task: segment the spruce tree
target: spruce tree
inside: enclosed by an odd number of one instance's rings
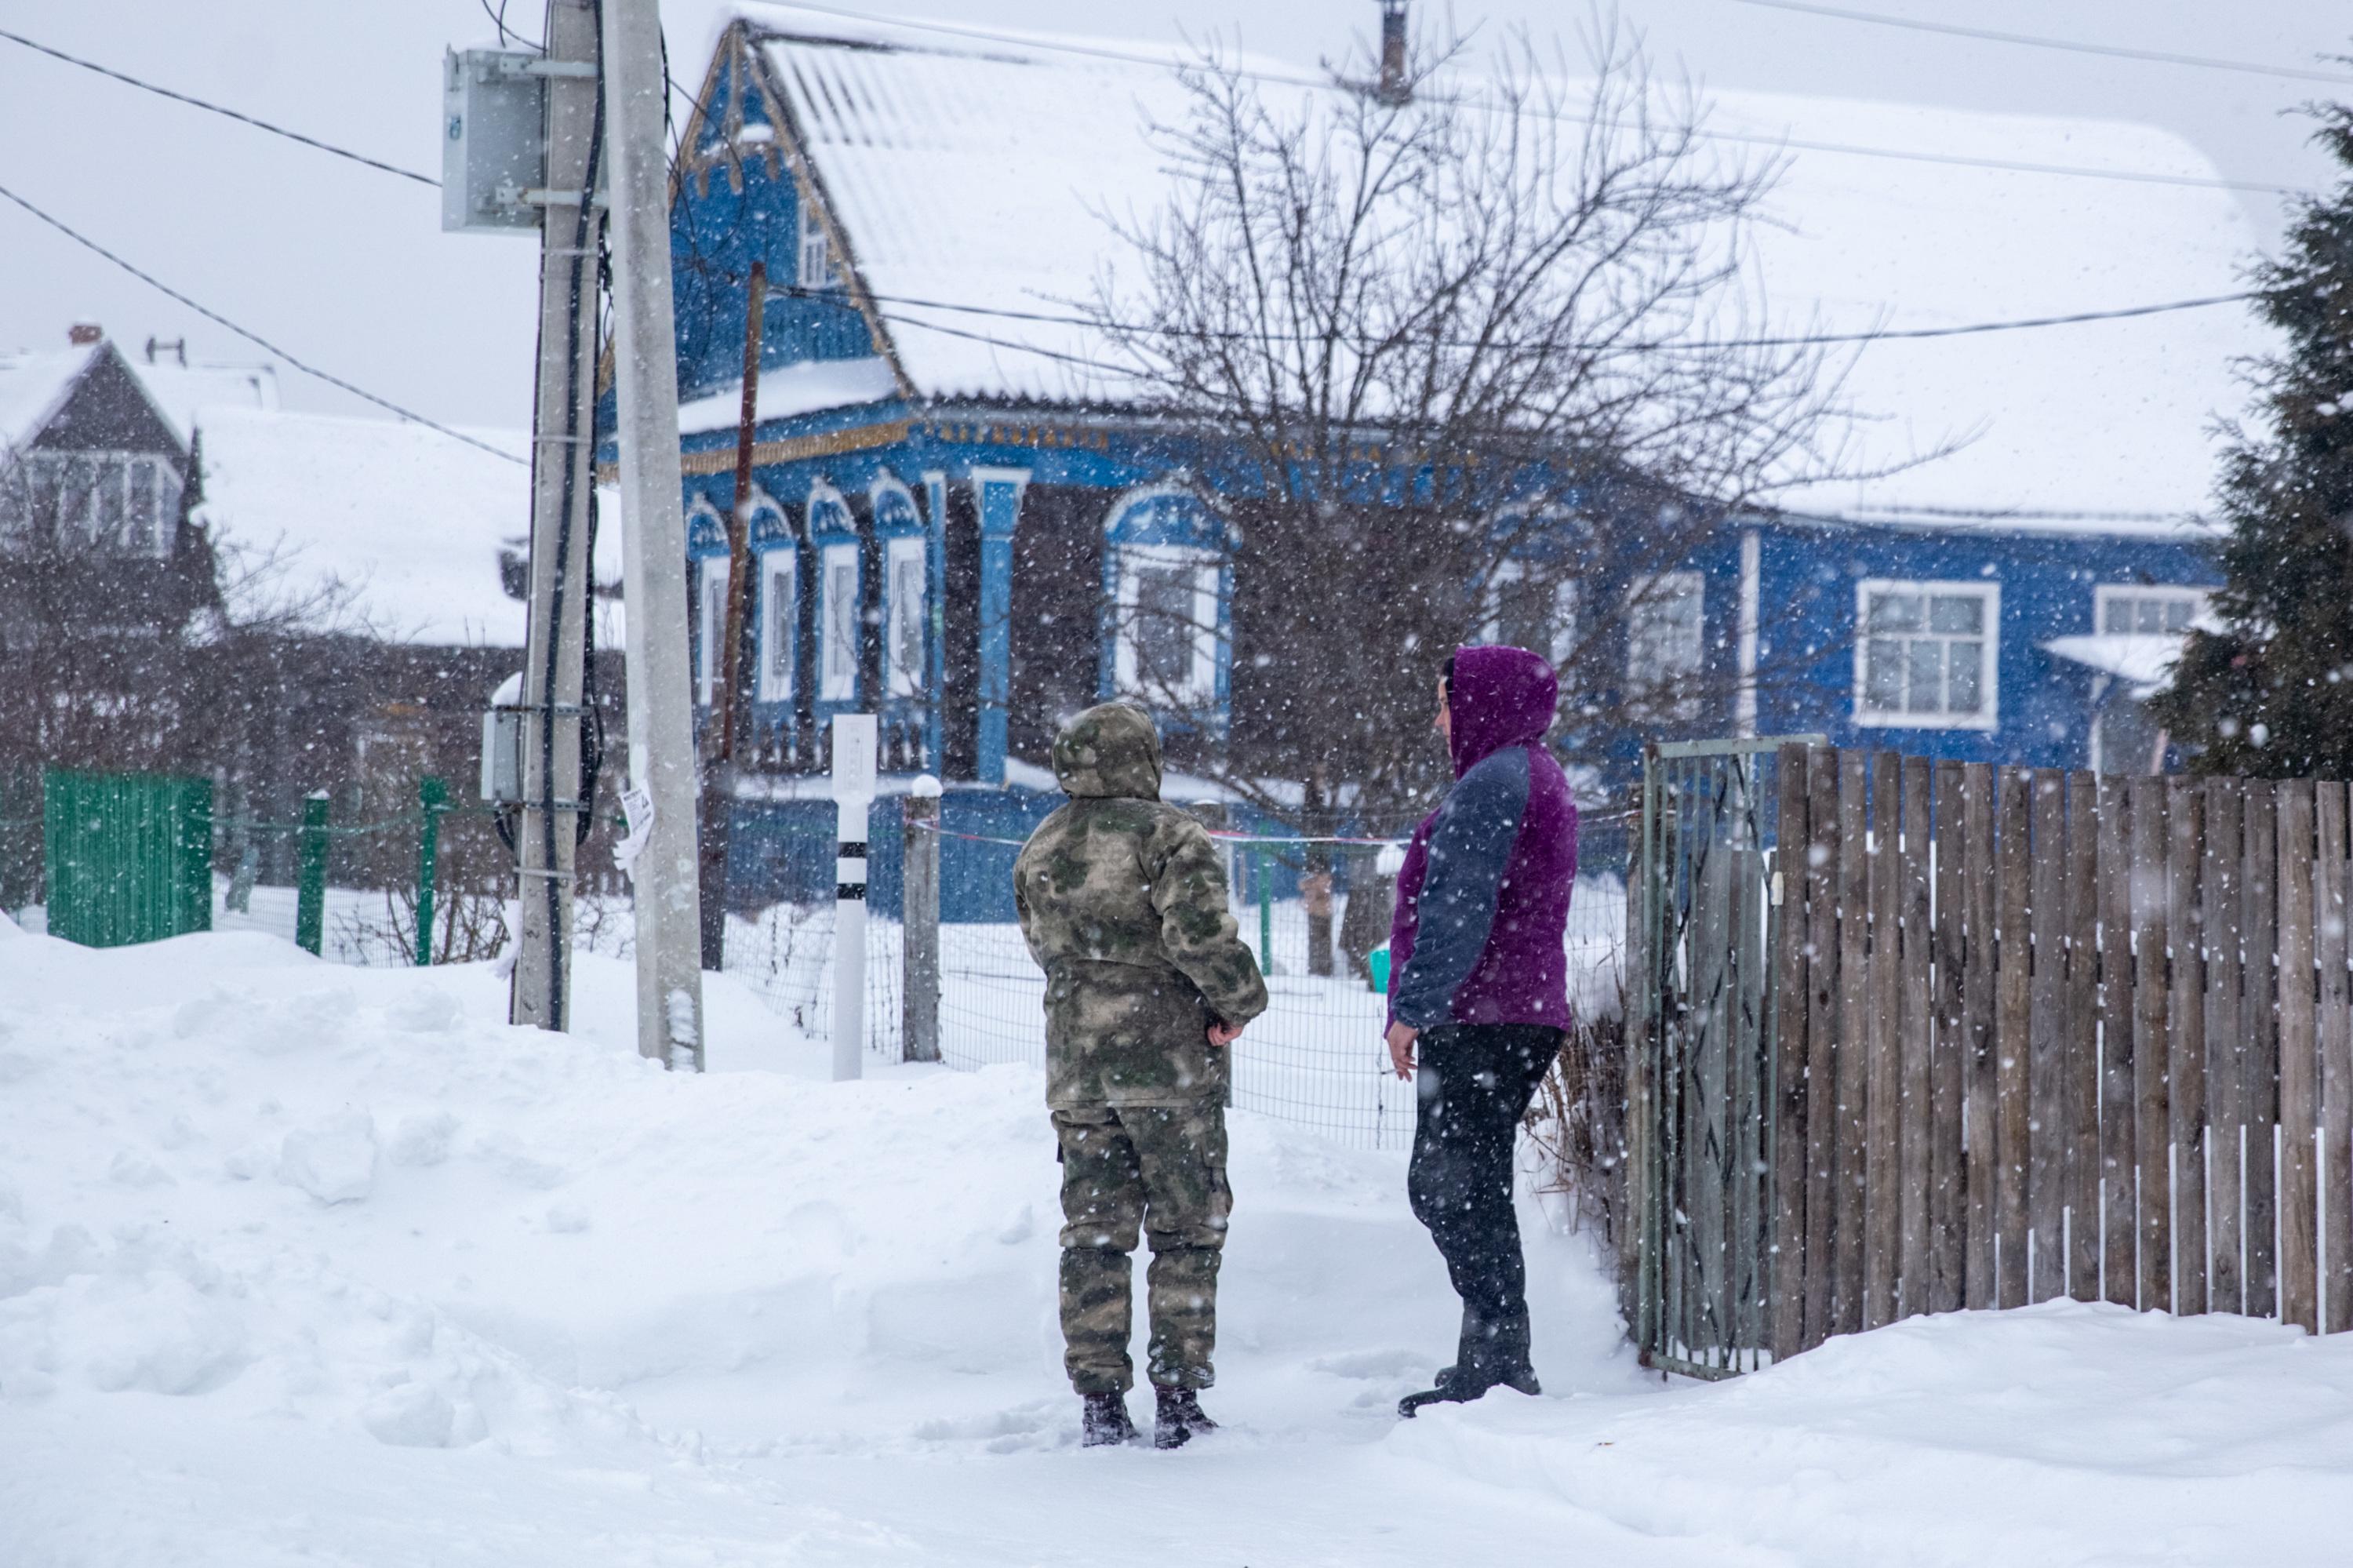
[[[2301,203],[2283,257],[2255,268],[2256,311],[2284,335],[2284,351],[2253,363],[2256,429],[2233,428],[2220,487],[2221,512],[2230,530],[2220,554],[2227,583],[2213,599],[2222,630],[2190,634],[2169,690],[2154,702],[2155,712],[2201,773],[2353,779],[2353,105],[2316,109],[2318,140],[2348,172],[2334,191]]]

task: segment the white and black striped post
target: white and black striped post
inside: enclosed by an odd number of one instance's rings
[[[840,714],[832,720],[831,790],[837,808],[837,902],[834,938],[833,1079],[839,1082],[861,1077],[865,1036],[866,946],[868,819],[876,787],[878,744],[877,718],[871,714]]]

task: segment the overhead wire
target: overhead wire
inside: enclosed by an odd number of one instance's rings
[[[284,361],[294,369],[383,408],[406,420],[512,462],[527,467],[527,460],[438,422],[313,365],[196,301],[76,229],[7,186],[0,185],[0,196],[87,249],[196,313]]]
[[[1829,345],[1945,338],[2129,319],[2242,302],[2257,297],[2252,290],[2140,305],[1940,326],[1725,339],[1695,339],[1647,345],[1674,351]],[[1216,341],[1321,341],[1315,334],[1166,326],[1080,314],[989,306],[871,291],[867,296],[879,304],[1084,328],[1144,336],[1169,336]],[[855,303],[837,298],[832,291],[786,285],[775,291],[855,311]],[[1539,345],[1489,340],[1442,340],[1441,345],[1514,350]],[[949,329],[917,318],[892,315],[886,319],[942,331]]]
[[[0,28],[0,37],[79,68],[180,103],[211,112],[330,154],[419,184],[438,188],[438,179],[345,148],[210,101],[157,84],[60,49],[5,28]]]
[[[2302,196],[2313,194],[2299,187],[2221,178],[1884,147],[1695,126],[1689,132],[1694,138],[1779,150],[1810,151],[1908,162],[2253,194]],[[1000,44],[1009,47],[1166,68],[1174,63],[1168,56],[1039,37],[1025,37],[950,23],[887,17],[806,0],[771,0],[776,8]],[[1229,68],[1237,77],[1277,85],[1326,89],[1335,85],[1330,78],[1235,65]],[[1492,101],[1475,94],[1458,94],[1439,99],[1471,108],[1493,108]],[[1565,111],[1524,106],[1538,117],[1566,121],[1575,117]]]
[[[1727,0],[1731,4],[1914,31],[2095,56],[2343,85],[2353,84],[2353,74],[2103,43],[2059,38],[1817,4],[1810,0]]]
[[[1819,346],[1946,338],[2126,319],[2245,302],[2253,295],[2242,291],[2144,305],[1943,326],[1669,343],[1657,346],[1679,353],[1741,348]],[[0,195],[144,282],[311,375],[408,420],[512,461],[523,461],[322,371],[185,296],[18,196],[0,187]],[[236,111],[134,78],[0,27],[0,37],[164,97],[220,114],[321,151],[437,187],[439,182]],[[881,305],[1146,334],[1257,339],[1263,334],[1242,331],[1221,334],[1085,316],[872,292],[868,297]],[[2052,173],[2087,174],[2161,183],[2184,183],[2170,176],[1915,153],[1717,132],[1771,144]],[[906,21],[892,25],[976,39],[1136,63],[1166,65],[1148,54],[1091,45],[1029,38],[951,24]],[[895,323],[1036,355],[1100,370],[1132,371],[1092,359],[896,313],[885,317]],[[1733,0],[1744,4],[1869,20],[1902,21],[1788,0]],[[1289,85],[1329,86],[1322,78],[1244,69],[1240,74]],[[863,21],[880,20],[849,10],[793,0],[788,8]],[[510,35],[529,48],[544,48],[504,23],[503,6],[482,3],[504,39]],[[856,310],[827,291],[792,287],[779,291]],[[670,76],[665,60],[664,75],[672,90],[700,110],[702,98]],[[1934,26],[1931,30],[1982,31]]]

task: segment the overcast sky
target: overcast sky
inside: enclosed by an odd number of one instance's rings
[[[520,427],[529,423],[533,247],[527,238],[446,236],[438,228],[438,193],[151,96],[0,40],[0,185],[291,353],[444,421]],[[2194,143],[2228,179],[2314,189],[2330,177],[2328,163],[2307,144],[2308,123],[2288,111],[2313,95],[2353,91],[2353,72],[2322,58],[2353,50],[2353,18],[2338,0],[1839,0],[1840,8],[2284,67],[2347,70],[2347,86],[2206,68],[2141,62],[1914,32],[1764,7],[1752,0],[1623,0],[1620,16],[1646,31],[1654,58],[1708,86],[2157,123]],[[477,0],[0,0],[0,27],[428,174],[438,174],[438,63],[445,45],[485,42],[491,25]],[[248,362],[265,356],[0,201],[0,347],[63,346],[69,323],[97,321],[134,349],[153,334],[188,340],[191,358]],[[1215,30],[1253,50],[1310,66],[1377,26],[1374,0],[912,0],[904,5],[847,8],[965,23],[1172,40]],[[1488,34],[1514,24],[1548,34],[1582,14],[1558,0],[1469,2],[1454,9]],[[701,48],[720,0],[672,0],[665,8],[674,56]],[[280,366],[284,400],[291,407],[358,411],[345,396]],[[2259,243],[2269,245],[2280,228],[2279,198],[2254,193],[2241,197]],[[542,7],[534,0],[510,0],[508,17],[537,35]],[[2031,280],[2021,280],[2016,314],[2038,310]],[[1891,323],[1901,323],[1905,302],[1885,302]],[[701,61],[675,63],[691,79]]]

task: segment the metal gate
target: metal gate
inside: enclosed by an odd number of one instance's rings
[[[210,927],[213,786],[210,779],[138,775],[94,774],[50,768],[43,779],[43,824],[48,933],[87,946],[108,947],[149,941]]]
[[[1630,1317],[1644,1364],[1703,1378],[1722,1378],[1762,1365],[1767,1358],[1767,1272],[1773,1243],[1767,1174],[1773,1167],[1774,965],[1780,897],[1776,866],[1776,748],[1791,741],[1822,744],[1810,735],[1653,745],[1645,751],[1629,937],[1629,1176],[1634,1252]]]

